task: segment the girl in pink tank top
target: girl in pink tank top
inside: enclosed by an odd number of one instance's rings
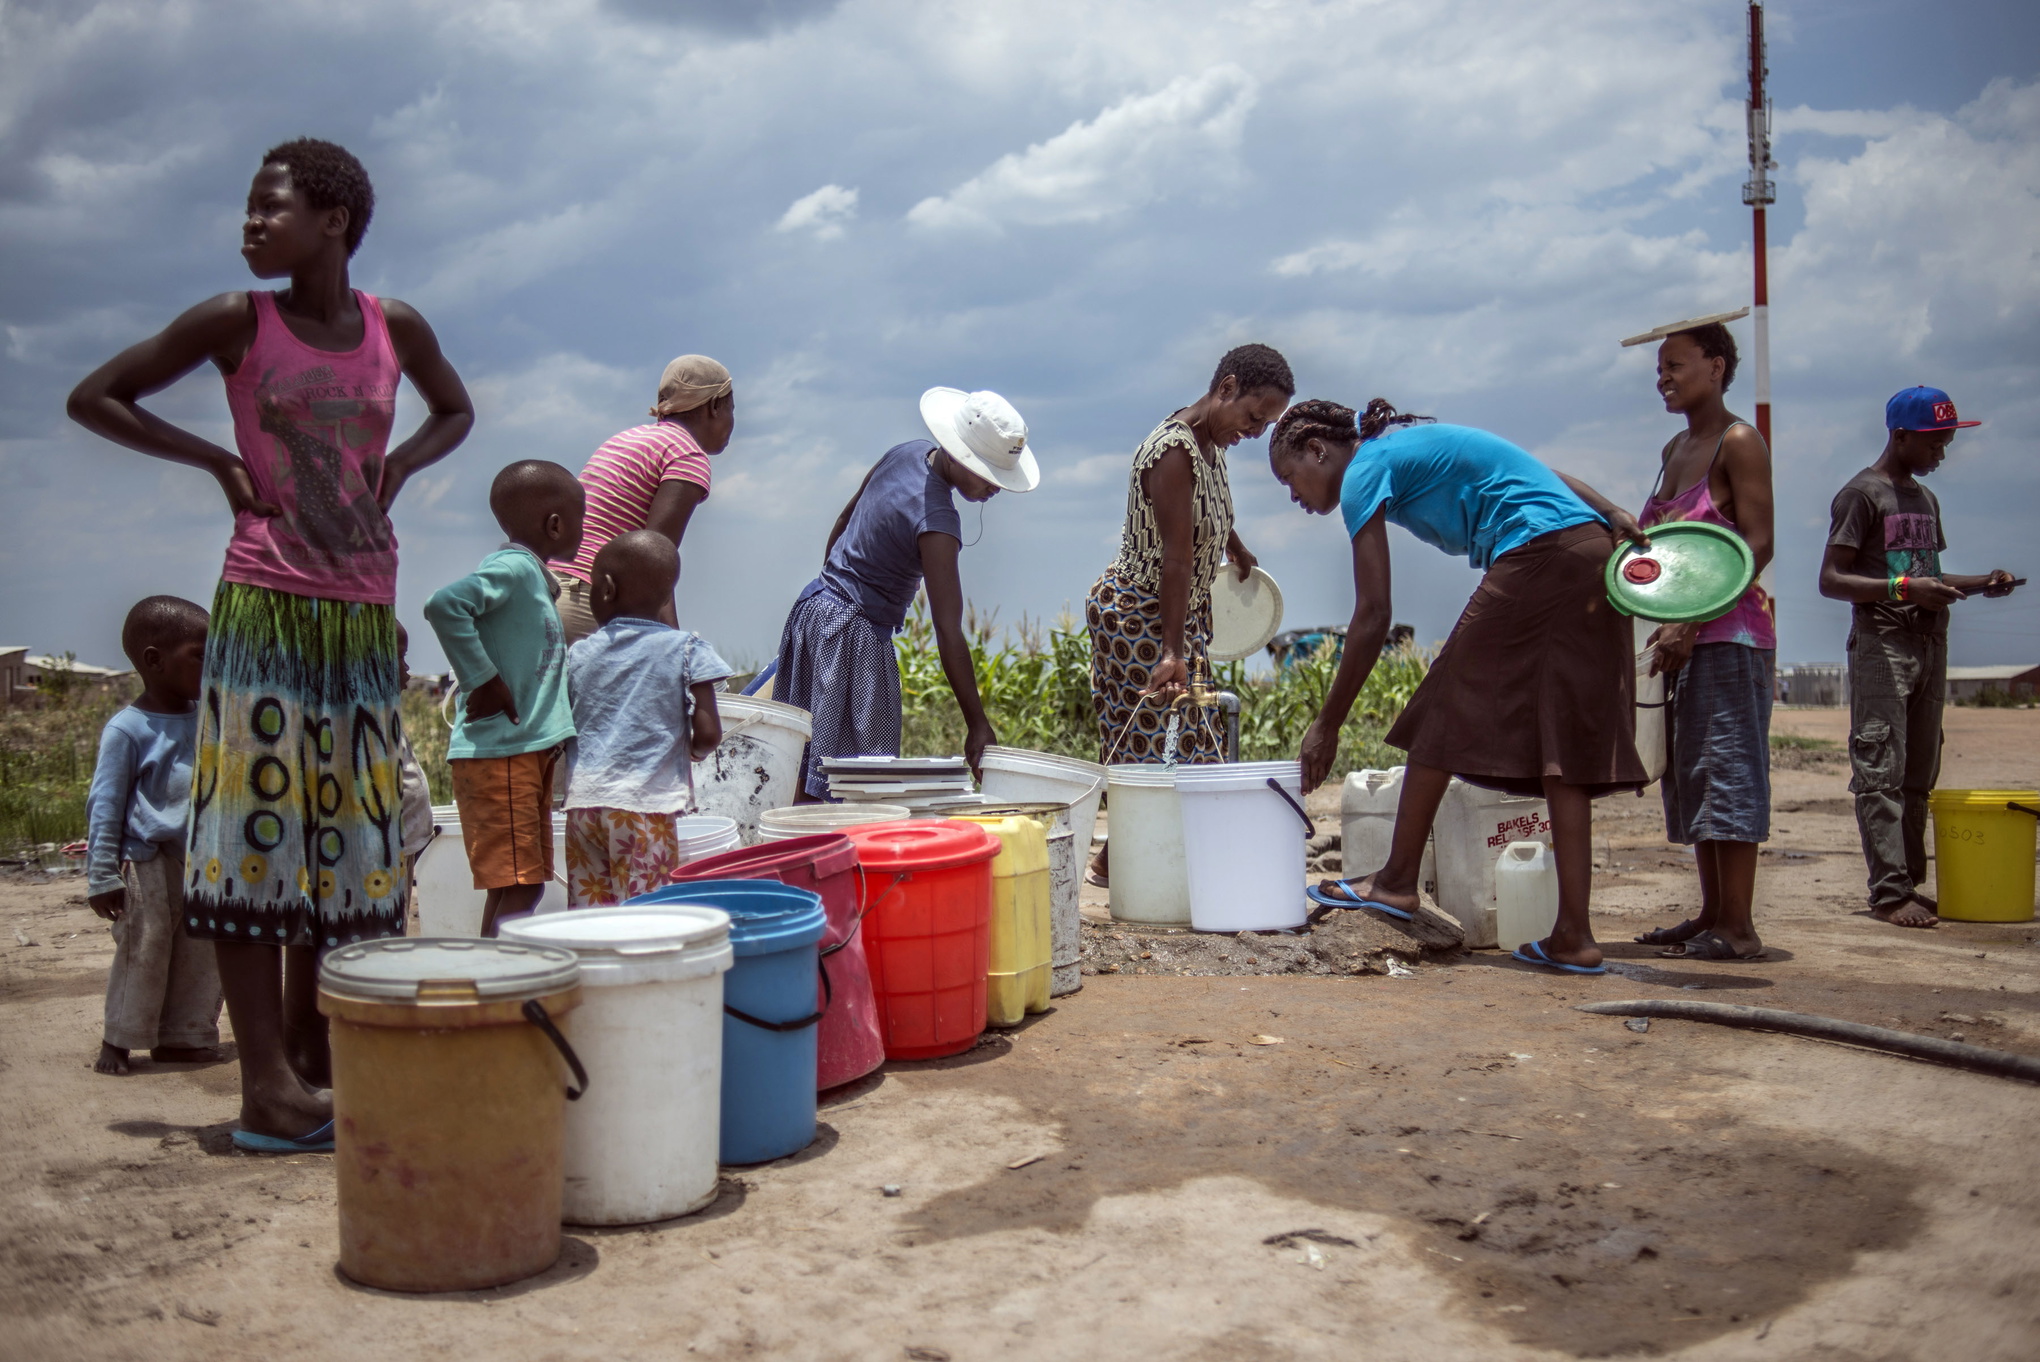
[[[355,290],[363,324],[362,342],[349,352],[316,349],[295,337],[278,314],[274,292],[250,292],[255,318],[255,339],[238,367],[225,380],[241,460],[259,496],[281,509],[274,517],[239,511],[221,575],[226,580],[325,599],[394,604],[397,562],[395,537],[386,511],[378,500],[400,369],[378,299]]]
[[[1694,644],[1728,642],[1761,649],[1776,649],[1774,608],[1770,597],[1760,584],[1754,582],[1730,612],[1699,626]],[[1736,530],[1736,525],[1713,504],[1710,483],[1728,433],[1724,430],[1707,469],[1691,487],[1672,497],[1661,497],[1662,485],[1647,499],[1638,520],[1646,530],[1659,524],[1675,521],[1701,521]],[[1731,424],[1729,430],[1746,423],[1738,421]]]
[[[69,404],[79,422],[116,443],[212,473],[233,510],[233,531],[209,620],[183,878],[182,931],[212,942],[240,1053],[242,1101],[237,1147],[273,1153],[333,1149],[330,1065],[313,989],[282,990],[282,977],[312,978],[319,951],[405,932],[411,868],[402,850],[400,754],[404,746],[394,603],[397,557],[387,509],[410,475],[456,448],[472,424],[472,404],[425,321],[406,305],[352,290],[347,264],[371,217],[374,193],[361,163],[335,144],[303,138],[269,150],[250,188],[241,253],[258,279],[290,279],[285,292],[226,293],[198,305],[82,381]],[[230,451],[148,414],[137,403],[209,360],[225,375],[238,449]],[[395,450],[388,446],[399,374],[410,379],[429,409],[423,426]]]

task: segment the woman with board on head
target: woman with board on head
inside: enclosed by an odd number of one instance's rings
[[[1631,623],[1606,598],[1602,575],[1618,536],[1643,540],[1632,516],[1499,436],[1399,413],[1379,397],[1362,414],[1327,400],[1302,401],[1283,415],[1270,439],[1270,468],[1307,513],[1341,513],[1351,540],[1356,602],[1335,680],[1301,747],[1305,790],[1324,781],[1336,759],[1340,727],[1377,660],[1391,622],[1389,522],[1453,555],[1463,554],[1486,574],[1426,677],[1385,739],[1409,753],[1388,865],[1355,881],[1327,881],[1311,897],[1333,907],[1375,906],[1405,918],[1418,906],[1418,868],[1437,808],[1453,775],[1485,788],[1546,798],[1561,886],[1558,922],[1551,936],[1514,952],[1524,962],[1573,973],[1605,972],[1589,923],[1591,799],[1647,784],[1633,741],[1633,648]]]
[[[1769,733],[1776,640],[1772,601],[1755,581],[1728,612],[1708,622],[1662,624],[1645,640],[1652,652],[1650,672],[1668,677],[1666,713],[1670,751],[1661,786],[1668,841],[1695,847],[1702,906],[1695,918],[1637,935],[1636,942],[1665,947],[1666,957],[1722,961],[1760,960],[1765,952],[1751,920],[1759,847],[1770,831]],[[1685,417],[1687,429],[1666,442],[1656,485],[1639,518],[1646,529],[1670,522],[1690,521],[1724,526],[1746,540],[1760,575],[1774,553],[1773,489],[1770,451],[1755,427],[1729,411],[1723,399],[1739,364],[1735,341],[1723,323],[1741,312],[1664,326],[1624,342],[1627,346],[1662,338],[1657,355],[1657,387],[1667,411]]]

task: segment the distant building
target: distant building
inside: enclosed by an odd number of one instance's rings
[[[2006,664],[1987,666],[1951,666],[1947,668],[1948,686],[1947,698],[1951,701],[1975,698],[1986,690],[1998,690],[2016,699],[2033,699],[2040,688],[2040,664]]]
[[[16,704],[36,696],[46,673],[65,670],[80,683],[98,686],[108,685],[133,675],[132,668],[114,669],[76,662],[53,656],[28,654],[26,647],[0,645],[0,704]]]

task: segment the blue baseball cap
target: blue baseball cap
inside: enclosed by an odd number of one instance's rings
[[[1887,403],[1886,418],[1887,430],[1936,431],[1979,426],[1982,422],[1958,420],[1955,404],[1945,391],[1930,386],[1917,386],[1897,392]]]

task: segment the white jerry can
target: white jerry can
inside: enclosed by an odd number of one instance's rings
[[[1344,879],[1353,879],[1382,868],[1389,858],[1394,825],[1406,767],[1398,766],[1384,770],[1369,769],[1350,772],[1343,784],[1341,798],[1342,829],[1341,852]],[[1427,840],[1419,872],[1420,889],[1435,900],[1439,891],[1435,842]]]
[[[1475,786],[1454,777],[1449,783],[1433,826],[1438,885],[1434,896],[1440,909],[1460,922],[1465,932],[1465,944],[1471,948],[1494,947],[1498,941],[1496,914],[1496,865],[1511,842],[1552,843],[1549,810],[1543,798],[1513,796]]]
[[[1559,907],[1559,891],[1556,864],[1552,848],[1542,841],[1512,841],[1504,850],[1496,868],[1496,900],[1497,948],[1512,951],[1528,942],[1543,940],[1554,930]]]

